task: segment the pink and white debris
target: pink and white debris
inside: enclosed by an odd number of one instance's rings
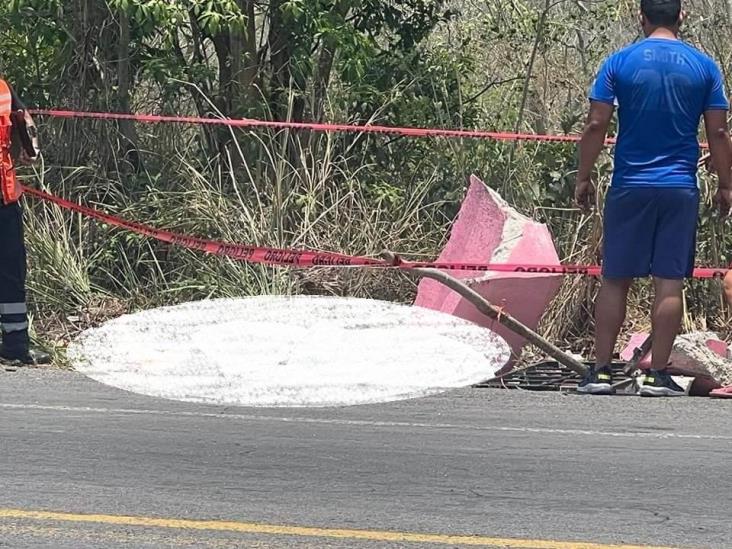
[[[559,264],[559,258],[547,226],[522,215],[508,205],[499,194],[475,176],[471,176],[469,188],[451,232],[450,238],[439,257],[440,262],[464,262],[534,264]],[[562,282],[562,275],[531,273],[508,273],[490,272],[477,274],[472,271],[452,271],[453,275],[467,283],[481,295],[532,329],[536,328],[542,316],[556,294]],[[503,337],[512,349],[512,360],[505,368],[510,368],[525,343],[524,339],[478,312],[468,301],[433,280],[426,279],[420,282],[415,305],[448,313],[491,329]]]

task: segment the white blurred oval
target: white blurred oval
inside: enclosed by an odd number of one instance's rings
[[[474,384],[493,376],[509,359],[510,349],[503,339],[491,331],[455,317],[434,310],[366,299],[304,296],[265,296],[248,298],[199,301],[126,315],[83,333],[68,350],[75,369],[102,383],[144,395],[192,402],[259,407],[323,407],[385,402],[424,396]]]

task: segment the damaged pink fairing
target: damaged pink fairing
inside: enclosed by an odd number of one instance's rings
[[[471,176],[469,188],[451,232],[449,240],[437,261],[530,264],[559,264],[559,258],[547,227],[516,212],[494,191],[490,189],[477,177]],[[466,282],[481,295],[532,329],[536,328],[542,316],[556,294],[562,282],[562,276],[547,274],[454,271],[450,273]],[[524,339],[478,312],[468,301],[433,280],[421,280],[415,305],[448,313],[494,330],[506,340],[512,349],[513,359],[506,368],[510,368],[525,343]]]

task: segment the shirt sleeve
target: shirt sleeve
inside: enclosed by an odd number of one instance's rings
[[[615,80],[614,70],[615,62],[615,56],[611,56],[602,65],[590,89],[589,98],[592,101],[596,101],[613,105],[616,103]]]
[[[22,110],[26,110],[24,103],[20,99],[13,88],[9,86],[10,88],[12,99],[12,110],[15,111]]]
[[[726,94],[723,76],[717,64],[710,60],[709,64],[710,68],[710,75],[707,94],[705,101],[704,110],[729,110],[729,102]]]

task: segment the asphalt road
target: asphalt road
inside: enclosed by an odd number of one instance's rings
[[[151,399],[107,388],[71,372],[28,370],[0,375],[0,547],[18,548],[279,547],[357,548],[467,546],[552,549],[606,549],[614,544],[726,549],[732,545],[732,403],[691,398],[651,400],[629,397],[598,397],[468,389],[435,397],[385,405],[315,410],[228,409]]]

